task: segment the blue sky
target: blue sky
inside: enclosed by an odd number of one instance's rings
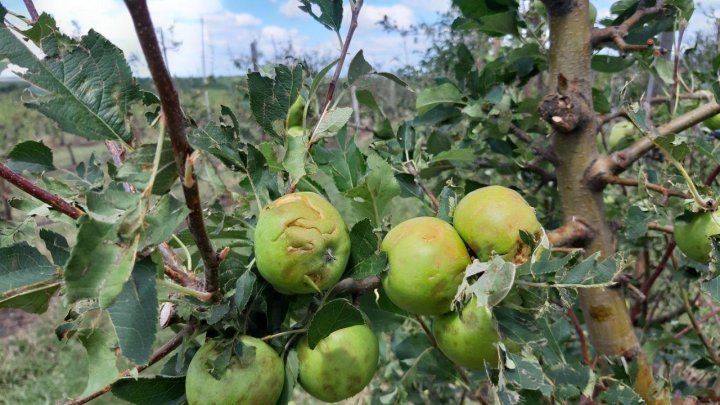
[[[257,40],[260,53],[270,59],[291,43],[296,53],[317,53],[329,59],[336,57],[339,51],[336,36],[298,9],[299,0],[148,0],[157,27],[161,27],[172,38],[181,44],[168,55],[171,72],[180,76],[198,76],[202,73],[200,17],[205,21],[204,39],[207,59],[206,66],[208,73],[219,75],[230,75],[242,73],[231,63],[234,58],[248,58],[250,41]],[[428,44],[392,33],[386,33],[376,23],[386,15],[402,27],[420,23],[437,21],[438,13],[449,9],[451,0],[365,0],[358,29],[350,50],[351,55],[363,48],[366,59],[379,69],[392,69],[405,63],[417,61]],[[147,73],[129,17],[121,0],[34,0],[38,10],[54,15],[60,27],[69,33],[83,33],[93,27],[121,48],[135,61],[132,65],[135,73],[144,77]],[[709,28],[709,20],[697,10],[690,24],[691,31]],[[4,4],[13,11],[26,13],[22,0],[5,0]],[[595,0],[601,18],[609,14],[610,0]],[[708,0],[703,2],[705,8],[715,6],[720,9],[720,0]],[[346,1],[344,24],[349,20]]]

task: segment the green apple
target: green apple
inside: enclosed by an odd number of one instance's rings
[[[718,114],[704,121],[704,125],[710,129],[711,130],[716,130],[720,129],[720,114]]]
[[[632,143],[638,134],[637,128],[629,121],[624,121],[614,125],[611,129],[608,139],[608,147],[611,152],[627,147]]]
[[[305,105],[305,101],[302,96],[298,96],[298,97],[295,101],[290,107],[287,115],[286,128],[299,127],[303,127],[303,118]]]
[[[434,320],[432,330],[440,350],[451,360],[458,365],[475,370],[484,369],[484,363],[488,362],[492,367],[496,367],[498,363],[498,355],[496,344],[500,339],[493,323],[491,310],[486,306],[478,306],[477,299],[473,298],[468,302],[459,315],[456,311],[441,316]]]
[[[365,325],[357,325],[334,331],[322,340],[311,350],[308,345],[306,337],[297,346],[299,365],[298,379],[302,387],[311,395],[325,402],[336,402],[354,396],[365,388],[372,379],[378,366],[379,346],[377,338],[369,327]]]
[[[690,218],[683,216],[677,218],[674,224],[674,237],[678,247],[686,256],[696,261],[707,263],[709,260],[712,247],[711,246],[710,236],[720,234],[720,218],[716,212],[703,212],[695,214]]]
[[[534,208],[529,205],[520,194],[513,190],[502,186],[488,186],[476,190],[466,195],[458,204],[454,213],[453,224],[462,238],[471,248],[481,261],[489,261],[495,253],[508,260],[518,263],[524,263],[531,254],[521,239],[520,232],[522,230],[538,238],[543,230],[537,219]]]
[[[374,136],[379,139],[386,140],[391,139],[395,137],[395,133],[390,122],[387,118],[383,117],[375,121],[373,129]]]
[[[280,292],[286,294],[302,294],[315,292],[329,288],[337,283],[345,269],[350,253],[350,239],[346,224],[337,210],[324,198],[318,194],[309,192],[299,192],[286,195],[274,201],[261,211],[255,231],[255,253],[257,266],[261,275]]]
[[[431,217],[418,217],[403,222],[393,228],[386,236],[381,245],[381,249],[388,254],[389,264],[389,271],[383,282],[383,288],[390,300],[400,308],[413,313],[425,315],[438,315],[450,311],[450,306],[463,279],[465,269],[472,261],[462,240],[453,227],[445,221]]]
[[[588,16],[589,21],[591,25],[594,25],[596,21],[597,17],[597,10],[595,6],[591,3],[589,3]]]
[[[189,364],[185,381],[187,401],[190,405],[263,404],[275,404],[281,395],[285,379],[284,366],[279,356],[269,345],[258,339],[248,336],[244,336],[239,339],[245,348],[253,348],[255,352],[254,358],[246,364],[238,357],[233,355],[225,372],[217,379],[211,374],[215,360],[220,354],[216,341],[206,341],[194,356]]]

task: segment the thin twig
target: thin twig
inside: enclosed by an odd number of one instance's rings
[[[412,175],[416,184],[420,187],[423,192],[429,199],[433,208],[434,213],[437,214],[439,211],[440,205],[438,200],[434,194],[421,179],[418,171],[414,161],[410,160],[404,165],[408,173]]]
[[[591,365],[592,363],[588,351],[587,341],[586,336],[578,319],[573,309],[568,307],[566,312],[568,316],[571,320],[576,332],[578,335],[580,342],[582,355],[584,360],[587,365]]]
[[[707,338],[702,331],[699,324],[695,318],[690,303],[687,293],[687,290],[681,286],[680,291],[682,300],[687,314],[696,333],[705,347],[712,361],[716,364],[720,365],[720,358],[718,357],[712,344]]]
[[[617,37],[621,40],[628,35],[629,30],[635,25],[644,17],[650,15],[659,13],[663,10],[664,4],[662,0],[660,0],[652,7],[643,7],[641,2],[635,12],[618,26],[611,26],[603,28],[592,28],[591,42],[594,47],[604,42],[614,41],[616,45],[620,46],[617,42]],[[645,44],[644,49],[649,48]]]
[[[647,224],[648,230],[653,230],[666,233],[672,235],[674,234],[674,227],[669,225],[662,225],[656,222],[651,222]]]
[[[640,290],[645,297],[649,296],[649,292],[656,281],[665,268],[676,246],[675,240],[671,240],[668,244],[664,253],[654,272],[643,284]],[[638,319],[639,314],[647,301],[637,301],[631,309],[631,318],[634,320]]]
[[[13,171],[0,162],[0,177],[39,200],[49,205],[54,209],[74,219],[80,218],[84,213],[83,211],[69,203],[56,194],[53,194],[37,186],[28,180]]]
[[[193,148],[187,142],[184,118],[177,93],[164,61],[149,11],[145,0],[124,0],[130,14],[150,72],[160,97],[161,105],[173,149],[177,170],[180,175],[186,174],[186,179],[191,181],[183,181],[183,188],[186,204],[190,210],[188,218],[188,226],[205,266],[205,290],[214,294],[218,289],[218,279],[219,265],[217,257],[204,224],[202,204],[200,198],[198,186],[192,165]]]
[[[39,20],[39,15],[37,10],[33,2],[33,0],[23,0],[26,7],[31,18],[33,23],[37,22],[38,18]]]
[[[134,369],[138,374],[153,365],[165,357],[181,345],[186,337],[191,335],[195,330],[197,326],[195,322],[192,320],[186,324],[180,332],[162,346],[152,353],[146,365],[141,365],[134,368],[126,370],[119,374],[119,378],[130,376]],[[66,402],[64,405],[79,405],[84,404],[92,400],[97,398],[110,391],[112,385],[107,385],[102,388],[86,396],[73,401]]]
[[[696,323],[701,324],[705,322],[716,315],[720,313],[720,308],[715,308],[713,311],[702,318]],[[679,339],[680,338],[688,332],[693,329],[693,325],[688,325],[680,331],[673,336],[677,339]],[[685,310],[686,309],[682,307],[681,312]]]
[[[359,279],[347,278],[342,280],[335,285],[330,292],[332,296],[335,296],[349,294],[361,294],[381,287],[381,280],[379,276],[371,276],[364,279]]]
[[[693,197],[690,194],[677,190],[669,188],[656,184],[645,181],[643,186],[649,190],[650,190],[666,196],[678,197],[688,199]],[[601,180],[607,184],[614,184],[633,187],[638,187],[641,183],[637,180],[608,174],[601,177]]]
[[[434,348],[439,350],[437,342],[435,338],[427,324],[424,320],[420,315],[415,315],[415,319],[417,320],[424,332],[427,336],[431,344]],[[463,368],[452,362],[454,367],[458,373],[461,379],[465,384],[469,384],[470,380],[467,373]]]

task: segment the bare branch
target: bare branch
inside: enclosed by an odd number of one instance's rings
[[[418,171],[416,167],[414,162],[412,160],[405,163],[405,167],[408,173],[414,177],[415,182],[429,199],[433,208],[434,213],[437,214],[439,211],[440,205],[438,200],[434,194],[421,179]]]
[[[607,174],[613,174],[617,175],[625,170],[656,146],[649,137],[644,137],[631,145],[608,156],[601,156],[594,162],[588,171],[590,181],[596,180]],[[659,136],[663,136],[681,132],[717,114],[720,114],[720,104],[714,101],[712,101],[696,109],[679,116],[659,127],[657,133]]]
[[[184,326],[182,330],[162,346],[152,353],[147,364],[138,366],[133,369],[126,370],[119,374],[119,378],[130,376],[132,371],[135,370],[139,373],[156,363],[168,355],[181,345],[185,338],[189,336],[193,333],[197,326],[195,322],[191,321]],[[73,401],[66,402],[64,405],[81,405],[97,398],[110,391],[112,385],[107,385],[102,388],[89,395]]]
[[[54,209],[74,219],[81,217],[84,213],[83,211],[66,201],[59,196],[51,193],[37,186],[25,178],[13,171],[0,162],[0,176],[12,184],[39,200],[49,205]]]
[[[381,280],[379,276],[371,276],[364,279],[359,279],[347,278],[337,283],[332,290],[332,295],[335,296],[347,294],[361,294],[381,287]]]
[[[31,18],[33,23],[37,22],[38,18],[39,20],[39,15],[37,10],[34,4],[33,0],[23,0],[26,7]]]
[[[665,187],[657,184],[651,183],[646,181],[643,186],[649,190],[662,194],[664,196],[670,196],[688,199],[693,197],[689,194],[678,190]],[[637,180],[614,175],[603,175],[600,179],[607,184],[615,184],[623,186],[638,187],[641,183]]]
[[[716,365],[720,365],[720,357],[717,355],[712,342],[705,336],[700,327],[700,325],[694,316],[687,292],[685,288],[681,287],[680,290],[682,300],[687,314],[696,333],[705,347],[710,358]]]
[[[358,24],[358,19],[359,13],[363,5],[363,0],[356,0],[353,5],[351,1],[351,19],[347,34],[341,50],[341,54],[333,76],[329,85],[325,101],[322,110],[322,115],[324,115],[328,109],[333,99],[336,86],[351,42],[353,36]]]
[[[674,227],[669,225],[662,225],[655,222],[651,222],[647,224],[648,230],[653,230],[665,233],[671,235],[675,234],[674,233]]]
[[[581,347],[581,351],[584,360],[587,365],[592,367],[592,362],[588,353],[587,340],[586,336],[578,319],[575,313],[572,308],[567,308],[566,313],[571,320],[575,330],[578,335]]]
[[[656,281],[665,268],[672,255],[676,245],[675,241],[671,240],[668,244],[664,253],[653,274],[648,277],[640,289],[640,290],[645,297],[649,296],[649,292]],[[633,306],[631,310],[631,317],[633,321],[637,319],[646,301],[637,301]]]
[[[629,30],[635,25],[644,17],[654,14],[660,13],[664,7],[664,2],[660,0],[652,7],[643,7],[643,1],[640,2],[637,9],[634,14],[617,26],[613,26],[602,28],[592,28],[591,42],[594,47],[599,45],[605,42],[614,41],[616,45],[620,48],[621,44],[618,44],[618,38],[624,45],[624,37],[628,35]],[[647,49],[648,45],[638,45],[645,47],[642,49]]]
[[[593,231],[589,226],[579,219],[574,219],[571,221],[566,223],[558,228],[547,232],[547,235],[550,242],[554,247],[582,247],[587,242],[591,240],[593,236]]]
[[[210,240],[204,223],[202,206],[197,183],[194,179],[194,171],[191,164],[187,165],[188,160],[194,151],[187,141],[183,114],[177,93],[164,61],[149,11],[145,0],[125,0],[126,5],[130,14],[149,69],[160,97],[162,109],[173,149],[177,170],[180,175],[188,174],[191,181],[183,181],[183,188],[186,204],[190,210],[188,218],[188,227],[197,246],[205,267],[205,290],[214,293],[218,290],[218,282],[219,262],[215,251]]]

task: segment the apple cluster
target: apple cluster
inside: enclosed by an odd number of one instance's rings
[[[472,369],[482,368],[486,363],[494,367],[498,362],[496,344],[499,338],[489,307],[478,305],[476,297],[467,302],[460,314],[450,310],[472,255],[484,262],[496,255],[517,263],[525,262],[531,253],[520,237],[521,231],[537,236],[543,231],[533,209],[516,191],[500,186],[488,186],[469,193],[456,206],[453,225],[435,217],[420,217],[407,220],[391,229],[381,243],[381,250],[388,254],[389,270],[381,284],[390,300],[399,307],[414,314],[436,316],[431,329],[440,350],[456,364]],[[282,196],[261,210],[255,232],[255,255],[258,273],[278,291],[284,294],[307,294],[328,290],[340,280],[349,260],[351,242],[347,226],[333,205],[316,193],[298,192]],[[220,354],[214,341],[208,340],[191,360],[186,380],[188,403],[246,404],[274,403],[281,395],[285,378],[283,362],[273,348],[263,341],[244,335],[240,340],[244,349],[254,350],[254,361],[243,361],[243,356],[233,356],[231,363],[219,379],[212,375],[214,360]],[[332,332],[311,349],[305,336],[296,347],[299,365],[298,382],[309,394],[323,401],[335,402],[354,396],[369,384],[378,366],[379,346],[377,337],[368,325],[355,325]]]

